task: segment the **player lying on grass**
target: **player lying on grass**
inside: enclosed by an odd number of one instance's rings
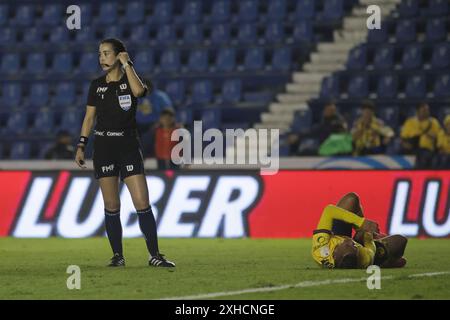
[[[354,193],[348,193],[341,199],[336,206],[332,205],[328,205],[323,212],[316,230],[313,233],[313,240],[312,255],[314,260],[319,264],[325,267],[332,268],[366,268],[370,265],[374,264],[384,267],[402,267],[406,264],[406,260],[403,256],[407,241],[405,237],[398,235],[387,236],[379,232],[378,224],[368,219],[364,218],[361,204],[358,196]],[[351,238],[353,227],[356,231],[354,240]]]

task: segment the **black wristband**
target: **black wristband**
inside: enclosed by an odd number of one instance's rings
[[[80,136],[79,140],[78,145],[87,145],[88,141],[88,137],[84,136]]]

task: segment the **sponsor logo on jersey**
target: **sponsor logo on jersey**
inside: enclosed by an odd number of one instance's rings
[[[120,107],[125,111],[128,111],[131,107],[132,102],[131,95],[121,95],[119,96],[118,97]]]
[[[98,87],[96,92],[99,93],[105,93],[107,91],[108,87]]]
[[[127,84],[125,83],[123,84],[122,84],[119,86],[121,90],[126,90],[127,88]]]

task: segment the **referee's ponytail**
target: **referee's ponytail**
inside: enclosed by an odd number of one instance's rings
[[[118,39],[114,38],[109,38],[101,41],[100,44],[110,43],[115,53],[116,56],[118,53],[126,51],[126,48],[122,41]]]

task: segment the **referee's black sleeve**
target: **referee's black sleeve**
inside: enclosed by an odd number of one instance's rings
[[[89,89],[89,91],[87,101],[87,105],[92,106],[97,106],[97,96],[96,92],[97,86],[93,83],[95,82],[91,82]]]

